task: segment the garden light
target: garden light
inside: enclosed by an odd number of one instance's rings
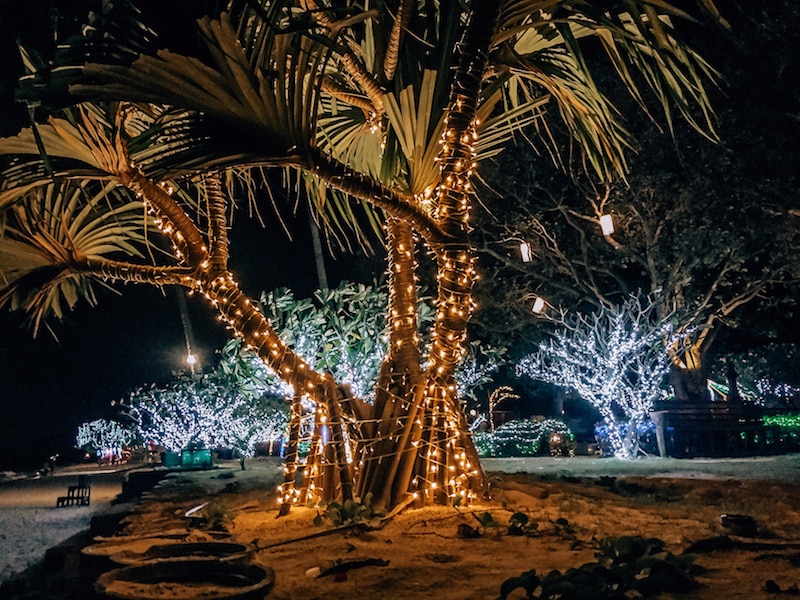
[[[520,243],[520,250],[521,258],[523,262],[527,263],[532,261],[532,255],[533,257],[531,245],[529,242],[524,241]]]
[[[613,234],[615,230],[613,220],[611,214],[605,214],[600,217],[600,222],[601,230],[604,236],[609,236]]]

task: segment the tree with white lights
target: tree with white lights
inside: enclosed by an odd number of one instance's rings
[[[81,424],[78,428],[76,438],[77,447],[99,454],[112,453],[119,453],[120,449],[131,444],[136,438],[136,434],[131,427],[123,425],[116,421],[105,419],[99,419]]]
[[[493,193],[484,199],[489,211],[476,213],[476,225],[486,243],[479,245],[480,260],[488,286],[480,291],[478,320],[487,330],[496,327],[497,336],[530,338],[536,318],[522,298],[533,289],[551,303],[585,311],[620,302],[630,291],[660,291],[664,311],[682,315],[675,329],[694,330],[673,353],[670,379],[677,403],[709,402],[708,379],[725,380],[725,371],[715,373],[715,359],[768,343],[793,340],[787,333],[798,318],[800,243],[796,191],[800,186],[800,153],[795,126],[800,108],[800,80],[788,65],[796,63],[784,50],[792,45],[800,20],[800,8],[771,0],[750,0],[728,13],[735,36],[718,39],[699,33],[695,40],[725,81],[725,94],[716,99],[718,143],[702,140],[680,122],[672,122],[673,140],[635,116],[634,100],[619,107],[635,121],[637,152],[631,156],[629,174],[605,186],[584,176],[577,161],[562,175],[545,166],[535,149],[521,145],[502,155],[493,171],[481,171]],[[528,263],[520,261],[519,241],[524,239],[534,256]],[[614,231],[605,236],[599,221],[602,214],[613,220]],[[743,68],[750,60],[755,68]]]
[[[649,420],[649,412],[662,393],[662,384],[668,371],[665,344],[669,331],[668,324],[654,318],[655,304],[649,301],[643,304],[637,297],[631,297],[624,304],[601,310],[589,315],[561,313],[556,319],[559,327],[548,340],[540,344],[538,351],[522,359],[517,366],[518,374],[558,386],[570,388],[599,411],[607,430],[614,455],[619,458],[633,458],[639,454],[639,433],[641,426]]]
[[[0,153],[8,155],[0,201],[7,214],[0,255],[16,257],[5,264],[1,302],[30,311],[36,320],[92,295],[94,283],[129,282],[186,287],[219,311],[220,319],[294,389],[291,431],[300,428],[300,405],[305,397],[315,401],[319,421],[331,429],[330,452],[313,452],[297,478],[298,456],[290,447],[280,496],[286,507],[305,499],[350,499],[372,493],[377,507],[474,498],[483,492],[483,477],[458,396],[455,370],[467,353],[467,325],[475,309],[476,257],[470,215],[477,200],[472,184],[479,161],[498,152],[521,130],[545,144],[550,141],[548,119],[559,119],[598,174],[606,178],[625,172],[629,137],[612,103],[595,82],[583,45],[610,60],[624,85],[643,103],[647,86],[668,116],[677,111],[700,128],[708,128],[709,106],[705,86],[713,70],[679,39],[673,20],[690,16],[685,7],[634,0],[614,5],[553,0],[476,0],[471,3],[398,0],[324,2],[312,0],[231,0],[223,14],[199,15],[197,44],[172,44],[158,35],[158,14],[147,17],[122,0],[106,4],[79,36],[60,45],[55,66],[28,52],[19,96],[33,109],[64,102],[75,104],[0,144]],[[316,217],[337,240],[369,222],[387,250],[388,298],[388,352],[379,371],[372,404],[349,396],[332,376],[313,367],[287,343],[239,284],[229,264],[230,201],[237,182],[262,207],[270,200],[255,193],[264,167],[290,170],[289,187],[301,183]],[[435,317],[425,337],[416,314],[421,256],[435,273]],[[318,477],[331,457],[338,477],[335,487],[324,489]],[[698,7],[721,23],[711,0],[697,0]],[[87,192],[93,208],[79,210]]]
[[[281,336],[292,342],[299,355],[317,370],[330,372],[336,380],[348,386],[355,396],[372,401],[376,381],[388,351],[387,318],[387,293],[381,287],[343,282],[336,288],[316,291],[312,298],[297,299],[291,290],[281,289],[263,294],[261,300],[265,313]],[[223,350],[220,367],[236,377],[240,384],[268,394],[290,396],[292,392],[278,375],[269,370],[257,354],[241,346],[240,340],[231,340]],[[490,383],[506,351],[503,347],[496,348],[475,340],[469,344],[466,356],[457,367],[455,376],[459,398],[477,400],[475,394],[480,387]],[[424,298],[418,302],[417,318],[422,326],[430,325],[434,313]]]
[[[197,375],[183,375],[168,385],[160,388],[153,386],[135,390],[123,405],[127,415],[135,423],[140,437],[158,444],[173,452],[195,447],[215,448],[220,447],[235,449],[241,456],[253,456],[256,443],[275,443],[285,435],[288,422],[288,410],[283,400],[264,396],[254,397],[242,391],[232,380],[216,373]]]
[[[262,305],[275,330],[294,347],[299,355],[318,371],[331,373],[337,382],[349,386],[353,394],[360,398],[370,398],[373,393],[379,370],[386,353],[386,341],[388,337],[386,313],[387,293],[375,286],[344,282],[334,289],[318,290],[312,298],[297,299],[290,290],[278,290],[262,295]],[[424,318],[430,312],[424,304],[417,308]]]

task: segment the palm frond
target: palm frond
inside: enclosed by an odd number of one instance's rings
[[[227,124],[240,146],[251,152],[257,147],[259,155],[267,159],[294,153],[311,143],[319,84],[316,75],[329,50],[305,35],[274,35],[274,23],[263,23],[259,31],[270,35],[256,35],[249,31],[238,31],[245,39],[245,47],[241,42],[229,15],[223,12],[218,19],[202,18],[198,23],[202,39],[211,57],[208,63],[195,57],[164,50],[153,51],[152,46],[137,47],[135,59],[130,62],[107,60],[101,55],[94,63],[91,58],[82,71],[85,81],[70,85],[70,92],[78,96],[117,100],[155,102],[202,113]]]
[[[497,98],[484,101],[479,108],[478,113],[480,124],[478,128],[479,138],[475,145],[476,158],[479,162],[497,155],[516,139],[515,135],[544,120],[545,116],[544,108],[550,100],[549,96],[545,95],[522,102],[517,102],[502,111],[493,111],[499,101],[500,93]]]
[[[149,136],[155,128],[154,120],[162,110],[153,104],[145,110],[138,106],[124,106],[114,103],[85,103],[61,111],[61,115],[51,117],[48,122],[25,129],[16,136],[0,139],[0,156],[5,157],[1,168],[2,184],[0,188],[0,209],[16,201],[34,187],[45,185],[59,179],[80,179],[115,180],[130,169],[130,146],[146,155],[147,143],[153,143]],[[157,180],[165,180],[164,173],[158,173]]]
[[[707,82],[715,83],[719,78],[718,72],[698,54],[684,44],[672,43],[669,52],[644,46],[642,38],[637,35],[632,21],[622,16],[622,26],[631,32],[630,36],[614,36],[605,31],[599,31],[598,36],[620,79],[640,105],[647,111],[647,104],[639,88],[638,81],[641,77],[657,99],[664,112],[670,130],[672,130],[673,116],[669,107],[674,106],[682,117],[699,132],[712,140],[716,140],[713,112],[706,88]],[[667,41],[674,41],[670,35]]]
[[[364,201],[355,201],[345,194],[324,184],[316,175],[308,171],[301,171],[300,176],[304,191],[314,218],[327,239],[329,249],[333,254],[337,250],[354,251],[354,242],[364,252],[370,254],[374,251],[375,240],[383,239],[382,229],[384,218],[380,211]]]
[[[439,152],[439,142],[444,126],[444,113],[440,112],[434,116],[433,107],[433,100],[438,73],[428,70],[422,74],[418,89],[408,86],[397,95],[387,94],[384,101],[391,130],[396,137],[408,169],[408,181],[403,183],[408,186],[408,191],[413,194],[420,194],[436,185],[439,177],[439,169],[435,159]]]
[[[703,135],[714,138],[713,118],[705,85],[717,75],[707,62],[672,35],[672,19],[694,19],[689,12],[664,0],[648,1],[628,0],[616,10],[590,3],[568,3],[561,0],[511,0],[504,5],[500,26],[493,42],[499,48],[497,68],[512,70],[515,79],[526,81],[531,87],[546,90],[557,105],[561,117],[570,133],[585,151],[586,159],[596,173],[605,178],[624,173],[626,168],[625,155],[630,148],[629,134],[622,126],[617,111],[593,80],[591,66],[583,55],[582,40],[589,38],[599,40],[622,83],[645,111],[650,112],[643,90],[647,87],[671,129],[674,112],[678,112]]]
[[[124,193],[112,183],[100,188],[93,182],[66,182],[59,185],[52,184],[37,188],[4,213],[5,224],[0,234],[0,305],[27,312],[36,334],[44,319],[51,315],[60,319],[83,298],[91,304],[96,304],[95,285],[107,285],[89,274],[80,271],[81,260],[124,256],[140,260],[144,257],[146,216],[143,205],[135,200],[124,201]]]

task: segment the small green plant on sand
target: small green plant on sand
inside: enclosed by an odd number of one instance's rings
[[[232,510],[223,502],[215,501],[208,504],[204,510],[205,522],[204,527],[209,530],[220,531],[228,531],[228,526],[232,521],[234,516]]]
[[[555,570],[541,578],[533,569],[501,583],[499,600],[505,600],[515,593],[515,598],[544,599],[590,598],[594,600],[625,600],[635,594],[641,598],[654,598],[664,593],[679,594],[686,593],[698,587],[693,576],[692,556],[676,556],[666,550],[662,540],[637,536],[624,536],[604,540],[597,555],[598,561],[562,572]],[[518,591],[524,592],[526,596],[519,596]]]
[[[502,526],[489,511],[481,513],[472,513],[473,518],[478,521],[480,527],[474,528],[465,523],[458,525],[457,536],[463,538],[475,538],[491,534],[496,536],[500,536],[502,532]],[[511,515],[507,529],[506,534],[510,536],[532,536],[537,534],[538,530],[538,523],[530,521],[528,516],[524,513],[520,512],[516,512]]]
[[[339,527],[353,525],[363,525],[369,528],[380,528],[383,514],[372,507],[372,493],[367,493],[361,501],[347,500],[342,503],[333,502],[329,504],[320,504],[317,515],[314,520],[314,525],[322,526],[327,518],[334,526]]]
[[[479,534],[485,535],[491,532],[493,535],[500,536],[500,524],[490,512],[484,512],[480,514],[472,513],[472,516],[477,520],[480,525]]]
[[[516,512],[511,515],[507,532],[508,536],[532,536],[538,534],[538,523],[530,520],[527,514],[520,512]]]

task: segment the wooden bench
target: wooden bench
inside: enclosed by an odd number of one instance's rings
[[[91,489],[89,479],[85,474],[78,477],[78,484],[68,486],[68,491],[66,496],[59,496],[57,499],[57,507],[70,506],[74,505],[83,506],[88,506],[90,503],[90,497]]]

